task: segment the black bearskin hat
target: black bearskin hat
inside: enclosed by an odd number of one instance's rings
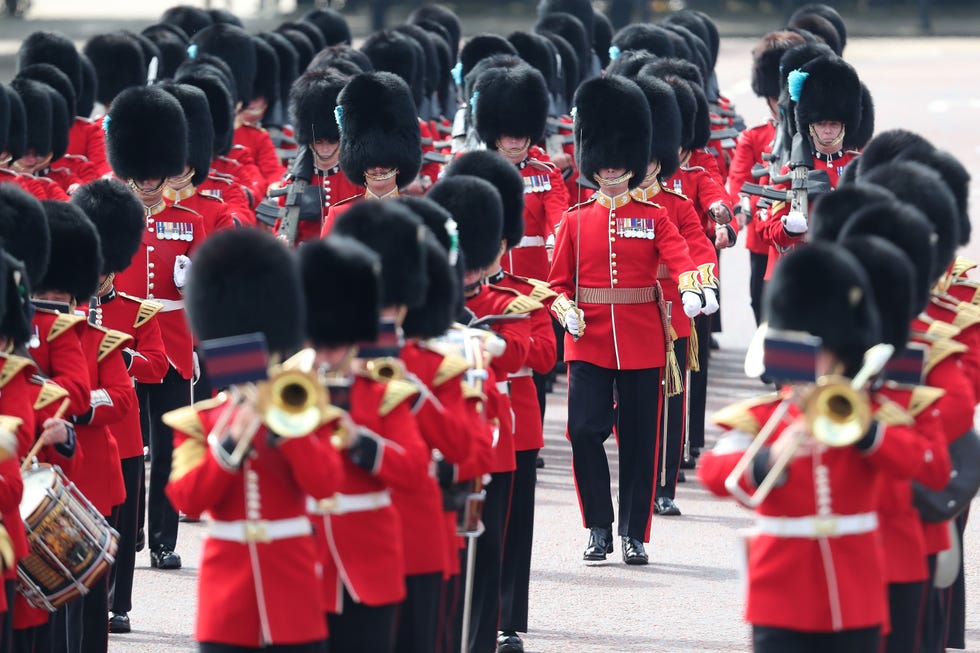
[[[0,250],[0,288],[2,292],[3,317],[0,321],[0,334],[7,338],[15,347],[27,344],[31,336],[33,308],[29,300],[31,289],[23,263],[5,251]]]
[[[657,56],[646,50],[626,50],[611,60],[605,71],[605,76],[619,75],[635,81],[641,70],[648,64],[657,60]]]
[[[141,34],[154,43],[160,52],[159,68],[156,79],[172,79],[176,73],[177,68],[186,60],[188,39],[176,25],[162,23],[144,28]]]
[[[228,24],[243,28],[244,24],[240,18],[226,9],[216,9],[209,9],[208,12],[212,18],[214,24]]]
[[[278,76],[279,84],[277,99],[282,101],[284,108],[288,103],[289,91],[293,83],[298,77],[300,73],[298,67],[298,55],[291,43],[280,34],[272,32],[263,32],[256,35],[271,46],[275,51],[279,68]]]
[[[699,88],[704,89],[704,78],[699,68],[693,63],[676,58],[659,58],[646,66],[644,72],[645,73],[662,79],[672,75],[678,77]]]
[[[866,273],[854,256],[836,244],[815,242],[791,252],[781,259],[768,283],[764,296],[764,315],[770,328],[806,332],[822,339],[822,345],[844,363],[846,376],[852,376],[860,369],[866,350],[881,342],[880,318],[875,308],[872,290]]]
[[[311,70],[298,77],[290,92],[290,112],[291,122],[295,129],[297,142],[302,145],[312,144],[316,139],[324,139],[334,142],[339,142],[340,138],[339,130],[335,116],[335,110],[338,104],[337,99],[349,79],[331,70]]]
[[[103,258],[102,274],[121,272],[128,268],[142,241],[142,234],[145,227],[144,208],[142,204],[126,184],[114,179],[98,179],[77,189],[71,198],[71,202],[83,210],[97,229],[100,239]]]
[[[196,186],[201,184],[207,179],[213,157],[214,141],[214,131],[207,97],[201,89],[189,84],[180,84],[172,82],[166,82],[159,85],[177,99],[180,104],[187,124],[188,150],[187,165],[195,170],[190,182]]]
[[[864,83],[861,83],[861,116],[858,128],[855,133],[845,140],[848,147],[859,150],[865,147],[873,136],[875,125],[875,110],[872,96],[870,91]]]
[[[821,42],[825,44],[832,49],[837,56],[841,56],[843,51],[839,36],[832,23],[821,16],[811,14],[798,17],[788,23],[787,28],[806,31],[815,36]]]
[[[467,175],[488,181],[498,192],[501,200],[502,214],[502,237],[507,243],[508,249],[515,247],[524,236],[524,179],[515,166],[494,150],[468,152],[458,157],[448,165],[443,174],[444,177]]]
[[[199,247],[193,257],[193,271],[185,292],[187,316],[195,336],[201,341],[260,332],[264,334],[270,353],[287,354],[301,347],[304,340],[305,303],[299,268],[295,253],[270,233],[255,229],[224,230],[211,236]],[[263,297],[263,311],[254,310],[254,297]]]
[[[29,79],[45,84],[57,92],[64,101],[70,122],[76,115],[76,96],[72,85],[68,77],[53,65],[44,63],[27,65],[18,72],[17,77]]]
[[[862,88],[856,72],[849,64],[838,58],[821,57],[810,61],[801,68],[799,73],[789,73],[789,87],[790,97],[796,101],[795,115],[798,129],[805,134],[811,124],[824,120],[840,121],[845,125],[844,147],[850,147],[851,140],[860,135],[862,111]]]
[[[881,341],[894,346],[897,352],[902,350],[908,341],[911,321],[918,311],[914,310],[912,298],[916,279],[915,271],[910,261],[897,246],[880,237],[864,235],[851,237],[842,241],[841,245],[855,257],[867,273],[875,299],[876,309],[881,319]]]
[[[179,71],[176,79],[177,83],[194,86],[203,91],[207,99],[210,112],[214,136],[213,147],[213,155],[224,155],[229,151],[233,143],[234,131],[234,109],[232,97],[217,70],[208,66],[201,66],[188,69],[184,71]]]
[[[364,341],[377,340],[382,302],[382,268],[380,256],[358,240],[334,233],[325,239],[308,241],[301,244],[298,253],[303,285],[307,306],[306,329],[308,338],[315,347],[341,347]]]
[[[252,99],[264,98],[270,110],[279,97],[280,85],[279,74],[280,68],[277,54],[274,48],[264,40],[256,36],[252,36],[256,57],[256,76],[253,86]]]
[[[558,107],[559,112],[568,113],[571,109],[571,103],[578,86],[580,73],[578,59],[572,46],[561,36],[551,32],[544,31],[539,33],[551,43],[557,54],[556,63],[560,64],[557,73],[557,77],[560,82],[563,106]]]
[[[681,143],[682,119],[674,91],[668,83],[651,76],[642,75],[635,80],[647,99],[652,119],[650,159],[660,161],[661,167],[658,177],[665,180],[679,168],[679,150]]]
[[[427,229],[422,244],[426,261],[427,285],[426,297],[423,304],[408,311],[402,325],[405,336],[411,338],[433,338],[443,335],[453,323],[460,303],[459,298],[461,289],[457,274],[450,264],[446,251],[431,231]]]
[[[113,103],[105,119],[106,145],[107,158],[115,173],[121,179],[146,180],[170,177],[182,174],[187,160],[187,125],[180,104],[172,95],[161,89],[150,87],[136,87],[124,90]]]
[[[16,89],[9,85],[3,85],[3,90],[9,103],[9,122],[7,126],[4,146],[7,153],[11,156],[12,160],[17,160],[25,154],[27,145],[27,130],[26,113],[23,101]]]
[[[366,39],[360,49],[370,60],[375,71],[391,73],[399,77],[411,88],[413,99],[417,105],[422,100],[422,81],[424,61],[420,61],[421,47],[409,37],[393,30],[384,30],[373,34]]]
[[[476,106],[471,108],[475,113],[475,126],[478,134],[489,148],[494,148],[498,139],[503,136],[528,138],[532,144],[540,141],[544,136],[549,106],[548,92],[544,78],[538,71],[527,65],[518,67],[490,69],[479,77],[474,88]]]
[[[52,152],[52,128],[53,114],[52,99],[47,85],[31,80],[23,78],[15,78],[11,83],[11,87],[17,92],[23,105],[26,124],[26,136],[24,153],[33,150],[37,155],[44,156]]]
[[[278,28],[275,32],[287,40],[297,53],[297,68],[300,73],[306,69],[318,51],[315,48],[312,42],[302,31],[296,29],[282,28]]]
[[[915,274],[911,299],[915,313],[924,310],[928,302],[930,289],[932,285],[937,240],[933,228],[923,213],[911,205],[896,200],[889,202],[877,202],[855,212],[842,228],[838,240],[843,241],[859,235],[869,235],[883,238],[900,249],[913,266]]]
[[[395,32],[404,35],[414,42],[419,47],[415,48],[419,82],[423,89],[427,100],[436,93],[440,79],[440,61],[434,41],[435,37],[427,31],[416,25],[404,24],[392,28]]]
[[[482,60],[492,56],[502,54],[518,57],[517,49],[508,41],[497,34],[482,34],[470,38],[459,52],[460,71],[459,80],[466,79],[475,66]]]
[[[110,106],[116,97],[126,88],[146,86],[147,80],[147,65],[140,44],[131,36],[122,32],[96,35],[85,44],[83,52],[92,64],[96,72],[96,100],[106,106]]]
[[[846,25],[843,19],[836,9],[826,4],[818,3],[811,3],[797,9],[790,18],[789,24],[794,24],[796,19],[804,15],[816,15],[821,17],[830,22],[834,28],[841,46],[841,51],[846,46],[847,40],[847,34]]]
[[[247,104],[251,100],[256,74],[256,57],[255,46],[251,36],[241,28],[230,24],[220,23],[203,29],[192,38],[189,48],[202,54],[211,54],[221,59],[231,68],[237,91],[237,101]]]
[[[499,192],[491,183],[480,178],[468,175],[445,176],[430,190],[427,197],[449,211],[458,226],[460,247],[468,270],[476,270],[488,267],[497,257],[500,252],[503,224],[503,209]]]
[[[575,95],[575,152],[579,171],[584,178],[590,180],[603,168],[623,168],[633,173],[628,188],[636,188],[644,179],[649,162],[651,129],[650,110],[643,92],[634,82],[620,77],[590,79],[581,85]]]
[[[543,36],[530,32],[516,31],[510,34],[507,38],[517,51],[519,57],[541,73],[550,89],[556,74],[556,62],[552,47]]]
[[[337,218],[332,233],[353,237],[379,254],[382,260],[383,306],[418,306],[424,302],[426,287],[425,261],[421,244],[425,228],[419,218],[407,207],[389,201],[383,202],[363,201],[355,204]]]
[[[83,54],[80,57],[82,64],[82,76],[83,84],[76,98],[77,107],[76,108],[78,115],[84,118],[90,118],[94,110],[97,91],[97,74],[93,65],[87,56]]]
[[[343,74],[351,76],[364,72],[374,72],[375,68],[370,59],[364,52],[345,45],[338,45],[323,49],[312,59],[305,71],[333,69]]]
[[[611,58],[613,62],[624,53],[630,51],[646,51],[657,57],[672,57],[675,53],[671,40],[666,30],[662,26],[648,23],[636,23],[627,26],[618,31],[612,39],[611,51]]]
[[[843,227],[858,210],[880,203],[895,203],[895,197],[891,192],[879,186],[863,183],[852,183],[838,186],[836,192],[823,194],[812,206],[809,223],[808,240],[815,240],[836,241]]]
[[[327,46],[325,42],[322,34],[316,26],[310,23],[303,21],[287,21],[280,24],[276,31],[291,30],[300,32],[309,40],[314,52],[318,52]]]
[[[314,9],[306,13],[300,20],[314,24],[321,31],[326,47],[341,44],[351,45],[352,40],[351,32],[347,22],[343,15],[332,9],[327,8],[323,9]]]
[[[69,134],[73,117],[70,113],[66,102],[60,93],[52,87],[46,84],[42,84],[49,96],[52,110],[51,133],[51,149],[52,161],[56,161],[65,155],[68,146]]]
[[[0,184],[0,238],[3,242],[5,251],[24,264],[28,277],[32,284],[37,284],[45,274],[49,264],[50,252],[50,232],[44,210],[38,200],[15,184]]]
[[[613,33],[613,28],[609,19],[602,13],[594,9],[594,17],[593,50],[599,58],[600,66],[604,69],[610,62],[610,54],[609,49],[612,43]]]
[[[461,26],[458,16],[445,6],[432,4],[422,6],[412,12],[408,19],[409,23],[418,24],[424,21],[431,21],[441,26],[448,34],[450,38],[449,42],[452,62],[455,63],[458,55],[461,36]]]
[[[67,76],[75,95],[79,93],[82,86],[82,66],[79,54],[76,49],[74,43],[65,35],[59,32],[51,31],[34,31],[22,42],[17,54],[17,68],[18,72],[29,65],[42,63],[51,64]]]
[[[12,126],[12,117],[11,96],[16,94],[9,92],[5,86],[0,85],[0,152],[4,152],[8,151],[8,136]],[[23,125],[18,125],[19,129]]]
[[[404,187],[416,178],[421,166],[421,137],[415,105],[410,90],[403,80],[391,73],[377,72],[358,75],[351,79],[338,97],[337,118],[340,136],[340,165],[345,175],[355,184],[364,184],[364,171],[374,167],[392,167],[398,169],[397,186]]]
[[[50,236],[50,259],[48,267],[42,279],[33,285],[33,293],[38,294],[50,291],[67,292],[79,302],[86,302],[97,290],[103,265],[103,261],[98,232],[83,210],[73,203],[51,200],[41,202],[47,220]]]
[[[169,8],[165,11],[161,17],[161,22],[173,24],[179,27],[186,33],[189,38],[194,36],[198,32],[214,23],[213,17],[204,9],[187,5],[180,5]]]
[[[694,34],[707,48],[708,59],[707,63],[712,70],[716,61],[720,41],[716,26],[707,15],[700,12],[689,10],[683,10],[666,17],[663,22],[682,26]]]
[[[805,43],[804,39],[796,33],[783,30],[768,33],[759,42],[752,51],[753,61],[751,85],[753,92],[758,96],[764,98],[778,98],[781,90],[780,61],[782,56],[788,49]]]
[[[959,240],[959,220],[955,199],[938,173],[922,164],[911,161],[899,161],[879,166],[861,176],[861,181],[881,186],[889,190],[901,201],[918,208],[929,221],[938,239],[936,243],[936,256],[930,281],[934,282],[942,276],[954,258]]]
[[[534,31],[540,33],[547,32],[555,34],[566,40],[574,51],[578,62],[579,81],[583,81],[592,73],[592,47],[591,38],[587,35],[584,27],[578,19],[570,14],[562,13],[553,13],[541,18],[535,26]]]
[[[591,43],[594,37],[595,13],[590,0],[540,0],[537,9],[539,20],[549,15],[557,13],[569,14],[577,18],[584,28],[587,39]]]

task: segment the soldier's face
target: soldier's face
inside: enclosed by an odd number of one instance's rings
[[[504,156],[515,163],[520,163],[526,155],[528,149],[530,145],[529,139],[521,137],[505,136],[501,136],[496,143],[497,150]]]
[[[843,124],[839,121],[831,121],[821,121],[813,123],[812,125],[818,140],[823,143],[830,143],[837,139],[843,128]]]
[[[145,180],[138,180],[130,179],[129,184],[131,188],[136,194],[139,199],[147,206],[159,201],[162,196],[166,179],[164,178],[156,178]]]
[[[328,160],[333,158],[337,154],[339,147],[339,142],[325,139],[318,139],[313,142],[312,147],[318,158],[322,160]]]

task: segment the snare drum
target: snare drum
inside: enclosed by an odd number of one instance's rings
[[[18,589],[33,606],[53,612],[68,601],[85,594],[110,568],[118,547],[118,534],[106,520],[64,475],[59,467],[41,463],[23,474],[24,489],[20,509],[31,551],[18,565]]]

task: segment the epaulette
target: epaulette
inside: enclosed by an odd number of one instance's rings
[[[93,325],[89,325],[94,329],[98,330],[104,333],[99,345],[97,358],[97,362],[102,362],[109,354],[123,346],[133,342],[133,338],[131,335],[121,331],[109,329]]]
[[[504,315],[511,315],[529,313],[533,311],[545,307],[542,303],[511,288],[490,284],[489,287],[495,290],[509,293],[515,296],[508,304],[504,311]]]
[[[681,198],[685,200],[689,200],[690,198],[684,194],[678,191],[672,189],[662,184],[661,185],[661,191]]]
[[[643,205],[652,206],[659,208],[664,208],[663,206],[654,202],[650,200],[637,198],[633,197],[632,201]]]
[[[349,203],[362,198],[366,195],[361,193],[332,204],[331,207],[335,207],[345,205],[343,204]]]
[[[551,172],[557,171],[558,167],[553,163],[539,160],[540,159],[530,158],[527,162],[527,166],[533,167],[537,169],[546,171]]]
[[[686,172],[697,172],[695,171],[707,172],[705,168],[701,166],[683,166],[679,169]]]
[[[596,201],[598,195],[594,194],[592,196],[584,201],[570,207],[566,212],[570,212],[576,209],[584,207]]]
[[[170,205],[170,209],[171,208],[188,212],[199,217],[202,217],[199,213],[183,205],[179,204],[174,204]]]
[[[413,383],[408,381],[393,379],[386,384],[384,394],[380,405],[378,411],[379,416],[384,417],[391,413],[396,407],[408,399],[418,394],[420,389]]]
[[[32,408],[36,411],[42,410],[57,401],[67,398],[69,394],[68,391],[59,385],[51,381],[41,380],[41,386],[37,397]]]
[[[471,367],[468,361],[464,358],[455,354],[446,354],[440,363],[433,379],[433,386],[438,387],[450,380],[468,371]]]
[[[199,440],[203,443],[207,436],[200,418],[199,413],[222,405],[228,401],[226,393],[221,393],[217,397],[206,400],[165,413],[162,417],[163,423],[175,430],[179,431],[191,438]]]
[[[947,338],[942,338],[935,341],[930,344],[925,365],[925,373],[929,373],[934,367],[947,358],[952,355],[962,353],[967,351],[968,347],[963,344]]]
[[[53,310],[37,308],[36,312],[47,313],[57,315],[57,317],[53,323],[46,337],[46,342],[51,342],[75,326],[85,321],[84,317],[68,313],[59,313]]]
[[[949,275],[957,279],[961,277],[971,270],[977,267],[977,263],[963,256],[957,256],[951,265]]]
[[[240,126],[243,126],[247,128],[253,129],[262,133],[267,133],[266,129],[260,126],[243,122]]]
[[[485,394],[479,390],[473,385],[467,381],[462,381],[462,391],[464,399],[476,399],[482,401],[486,401],[487,398]]]
[[[7,415],[0,415],[0,431],[4,431],[14,435],[23,424],[24,420],[18,417]]]
[[[557,296],[557,293],[553,290],[548,282],[541,280],[523,277],[517,277],[532,286],[532,290],[528,296],[532,299],[539,302],[543,302]]]
[[[761,406],[779,402],[783,399],[778,393],[771,393],[732,404],[714,413],[711,418],[712,423],[735,430],[741,431],[754,436],[758,434],[761,425],[751,409]]]
[[[938,320],[934,320],[929,325],[926,332],[929,335],[941,339],[952,339],[960,334],[960,329],[948,323]]]
[[[142,326],[163,309],[163,304],[152,300],[141,299],[137,297],[131,296],[124,293],[119,293],[119,296],[130,301],[139,303],[136,319],[133,324],[134,329]]]
[[[956,311],[956,315],[952,323],[953,326],[961,330],[980,324],[980,308],[968,302],[959,302]]]
[[[31,359],[11,354],[0,354],[0,358],[4,361],[1,369],[0,367],[0,388],[3,388],[13,378],[22,371],[28,368],[36,369],[36,364]]]
[[[874,419],[887,426],[909,426],[914,425],[914,420],[912,416],[897,403],[888,399],[884,399],[873,415]]]
[[[224,200],[220,197],[215,195],[209,194],[208,190],[201,190],[196,193],[197,195],[210,201],[215,201],[219,203],[224,204]]]
[[[913,388],[909,402],[908,409],[909,414],[916,417],[946,394],[944,389],[924,385],[920,385]]]
[[[208,179],[219,182],[229,185],[235,183],[234,179],[229,175],[213,171],[208,174]]]
[[[860,150],[851,149],[849,150],[845,150],[845,153],[857,156],[861,154]]]
[[[194,436],[185,440],[173,450],[171,464],[170,481],[177,481],[191,471],[199,466],[204,459],[207,452],[207,444],[203,438],[199,439]]]

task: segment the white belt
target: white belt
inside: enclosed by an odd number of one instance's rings
[[[879,525],[876,512],[860,513],[862,514],[793,517],[775,517],[763,516],[756,518],[756,533],[779,537],[816,538],[863,534],[875,531]]]
[[[152,298],[153,301],[163,305],[161,312],[170,312],[180,310],[184,310],[185,304],[184,300],[172,300],[157,298]]]
[[[500,381],[495,383],[496,388],[499,393],[505,395],[509,395],[510,391],[510,386],[508,381]]]
[[[316,500],[311,497],[307,499],[307,511],[313,514],[328,515],[326,514],[337,515],[377,510],[391,505],[391,498],[388,490],[350,495],[338,493],[326,499]]]
[[[523,236],[515,247],[515,248],[538,247],[544,247],[546,244],[545,238],[541,236]]]
[[[517,371],[508,375],[508,378],[511,379],[525,377],[530,377],[533,373],[530,367],[524,366]]]
[[[243,543],[252,542],[266,542],[303,536],[312,534],[312,527],[306,516],[277,520],[245,520],[228,522],[216,521],[210,524],[209,536],[213,539]]]

